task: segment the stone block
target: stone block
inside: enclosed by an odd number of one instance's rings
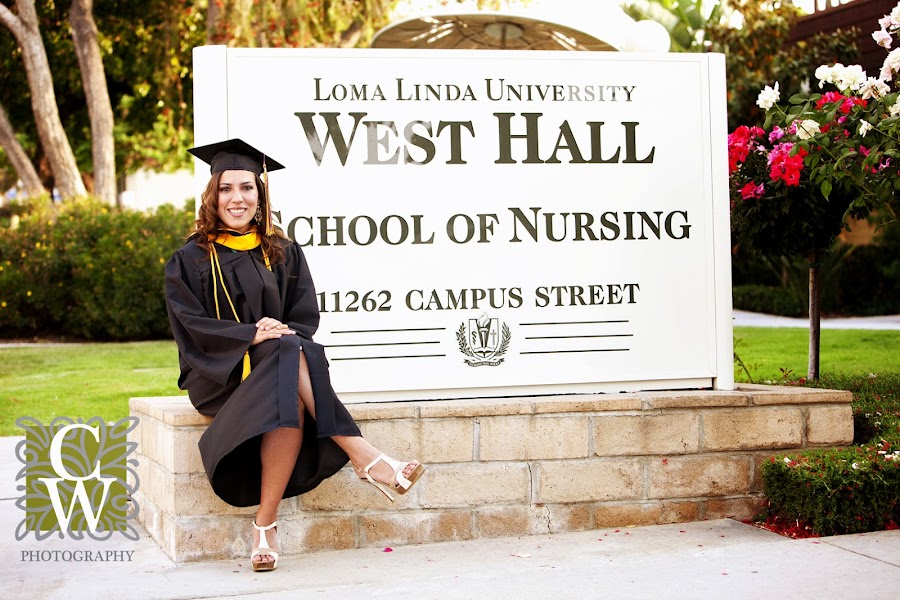
[[[751,458],[746,456],[723,456],[672,457],[662,461],[649,461],[648,466],[648,498],[687,498],[741,494],[748,493],[750,482]]]
[[[703,449],[709,451],[718,451],[799,447],[802,442],[803,420],[800,408],[786,407],[768,407],[739,410],[716,410],[702,411],[703,435]]]
[[[569,396],[555,396],[534,398],[534,410],[535,414],[556,413],[600,412],[640,410],[642,405],[641,398],[633,394],[606,394],[608,395],[586,396],[577,395]]]
[[[851,405],[843,405],[841,406],[810,406],[807,418],[807,444],[812,445],[848,445],[853,443],[854,427]]]
[[[662,414],[648,414],[608,416],[602,415],[594,417],[593,440],[594,454],[599,456],[660,454],[665,455],[673,454],[696,453],[699,445],[699,415],[695,412],[667,412]]]
[[[166,482],[167,497],[164,505],[172,507],[167,512],[181,516],[243,515],[251,518],[256,513],[257,507],[234,507],[226,503],[216,496],[205,474],[173,474],[165,472],[163,476]]]
[[[386,546],[472,539],[474,535],[472,524],[472,510],[457,510],[455,511],[418,512],[403,511],[386,514],[364,514],[359,517],[361,546]]]
[[[749,490],[750,493],[762,493],[764,486],[764,481],[762,473],[762,468],[764,464],[770,461],[772,454],[766,453],[752,455],[752,463],[751,482]]]
[[[513,506],[509,507],[485,507],[476,511],[476,525],[478,536],[487,538],[528,535],[534,534],[540,526],[541,516],[547,510],[521,506]]]
[[[546,526],[550,531],[540,531],[536,533],[558,533],[589,530],[594,527],[592,519],[591,504],[550,504],[552,505],[544,505],[548,512],[546,519],[547,521]]]
[[[520,463],[472,463],[463,465],[442,466],[438,465],[430,469],[423,480],[416,486],[420,491],[420,506],[427,508],[452,507],[468,507],[509,504],[515,505],[529,504],[531,497],[531,481],[529,465]]]
[[[356,547],[356,536],[354,518],[348,515],[310,516],[298,515],[278,518],[278,532],[280,545],[287,553],[300,554],[313,552],[348,549]]]
[[[417,494],[422,485],[431,475],[432,469],[427,469],[423,479],[419,480],[409,493],[401,495],[392,493],[395,499],[392,503],[374,486],[365,481],[361,481],[350,468],[345,468],[310,491],[299,497],[299,505],[303,511],[343,511],[366,510],[381,510],[389,506],[404,509],[417,506]]]
[[[172,460],[171,467],[174,473],[201,473],[206,475],[198,445],[200,439],[206,428],[191,427],[175,428],[172,437]]]
[[[345,405],[348,410],[355,421],[385,420],[406,419],[416,419],[419,415],[419,408],[422,403],[364,403],[362,404],[349,404]]]
[[[531,398],[484,398],[477,399],[421,402],[420,418],[474,418],[486,416],[515,415],[533,414],[534,410]]]
[[[164,515],[163,534],[165,543],[170,549],[170,557],[176,562],[188,562],[202,560],[215,560],[237,558],[248,558],[251,540],[251,522],[244,516],[181,517],[177,519],[177,523],[173,523],[171,517]],[[291,552],[290,544],[284,544],[286,554]]]
[[[694,501],[664,501],[661,503],[662,509],[658,522],[659,524],[674,523],[680,523],[700,520],[700,502]]]
[[[640,526],[657,524],[660,520],[663,510],[662,504],[658,502],[642,502],[638,503],[607,503],[597,504],[592,507],[592,518],[595,529],[621,526]]]
[[[540,463],[538,467],[539,479],[538,501],[548,503],[568,503],[616,500],[638,498],[643,494],[643,468],[640,460],[632,459],[613,460],[603,459],[555,461],[551,463]]]
[[[441,463],[466,462],[474,460],[474,437],[475,425],[471,419],[456,418],[452,419],[424,419],[420,421],[421,449],[421,455],[408,457],[418,459],[425,463]]]
[[[728,518],[739,520],[748,520],[760,513],[765,504],[765,498],[762,496],[747,496],[749,497],[732,498],[709,500],[704,501],[704,519],[709,520],[714,520]]]
[[[644,409],[680,409],[747,406],[751,401],[747,393],[728,391],[720,391],[701,393],[690,391],[674,392],[644,392],[641,396],[645,403]]]
[[[503,460],[536,460],[566,458],[582,458],[588,456],[589,434],[589,417],[567,415],[559,417],[486,417],[480,419],[480,432],[479,459],[488,461]]]
[[[140,424],[135,431],[140,431],[140,438],[138,442],[137,452],[149,459],[157,462],[161,462],[160,452],[157,443],[157,430],[161,425],[160,421],[143,416],[140,420]]]
[[[852,392],[846,391],[799,387],[773,386],[754,384],[739,384],[738,390],[750,392],[751,405],[773,405],[777,404],[792,405],[816,403],[838,403],[849,404],[852,400]]]
[[[385,453],[400,460],[414,458],[425,463],[441,463],[473,460],[474,426],[470,419],[427,419],[425,420],[401,420],[365,421],[360,424],[362,432],[368,440]]]

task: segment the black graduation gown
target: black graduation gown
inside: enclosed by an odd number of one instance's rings
[[[310,490],[342,468],[349,459],[330,437],[334,435],[358,436],[361,432],[332,389],[323,347],[311,340],[319,322],[318,304],[314,287],[302,250],[296,243],[279,239],[285,250],[285,262],[272,265],[271,273],[265,266],[260,249],[238,252],[216,244],[224,280],[241,322],[237,323],[219,283],[218,297],[221,320],[216,315],[209,254],[191,240],[173,254],[166,266],[166,300],[172,331],[179,350],[180,374],[178,386],[188,392],[191,402],[200,413],[215,417],[199,442],[203,464],[215,494],[233,506],[251,506],[259,503],[261,478],[260,446],[262,434],[279,427],[299,427],[298,386],[299,352],[304,352],[309,368],[315,401],[316,421],[306,414],[303,445],[283,497],[292,497]],[[264,317],[276,318],[298,333],[250,346],[256,330],[255,322]],[[249,349],[252,370],[248,378],[241,383],[243,354]]]

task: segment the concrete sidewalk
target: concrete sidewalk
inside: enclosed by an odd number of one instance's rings
[[[0,598],[178,599],[182,598],[250,598],[283,599],[312,596],[319,598],[371,598],[404,595],[414,598],[618,598],[773,598],[894,599],[900,597],[900,530],[796,541],[731,520],[601,530],[541,536],[476,540],[392,548],[369,548],[295,556],[287,553],[276,572],[253,574],[247,560],[174,565],[144,532],[137,542],[117,536],[108,541],[53,539],[36,541],[31,534],[17,542],[15,532],[24,515],[15,505],[18,462],[13,452],[17,438],[0,438]],[[116,562],[65,562],[63,552],[79,550],[122,559]]]
[[[865,317],[821,318],[821,329],[891,330],[900,330],[900,315],[881,315],[883,316]],[[761,327],[809,328],[809,318],[795,318],[755,313],[738,310],[733,310],[733,322],[734,326]]]

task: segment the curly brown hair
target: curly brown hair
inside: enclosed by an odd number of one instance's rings
[[[198,211],[198,215],[193,228],[189,234],[187,239],[193,239],[198,246],[209,252],[209,236],[216,234],[221,225],[217,215],[218,207],[218,190],[222,172],[217,172],[212,175],[205,189],[201,195],[201,204]],[[287,239],[280,229],[275,228],[273,237],[264,235],[264,224],[258,224],[260,232],[261,247],[272,263],[276,264],[284,260],[284,254],[283,245],[276,240]],[[264,215],[268,199],[266,189],[259,176],[254,175],[258,192],[259,206]]]

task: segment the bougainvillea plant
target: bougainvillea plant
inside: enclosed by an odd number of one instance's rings
[[[732,229],[736,243],[766,256],[806,255],[810,263],[810,379],[818,378],[818,268],[821,255],[831,247],[834,238],[846,225],[849,217],[864,218],[876,212],[888,221],[896,221],[900,183],[900,110],[896,86],[900,69],[900,48],[889,53],[878,77],[868,77],[860,66],[822,65],[815,72],[820,92],[794,95],[782,104],[778,82],[764,88],[758,96],[757,105],[766,111],[765,127],[737,127],[728,137]],[[881,27],[872,37],[887,49],[900,31],[900,3],[879,21]]]

